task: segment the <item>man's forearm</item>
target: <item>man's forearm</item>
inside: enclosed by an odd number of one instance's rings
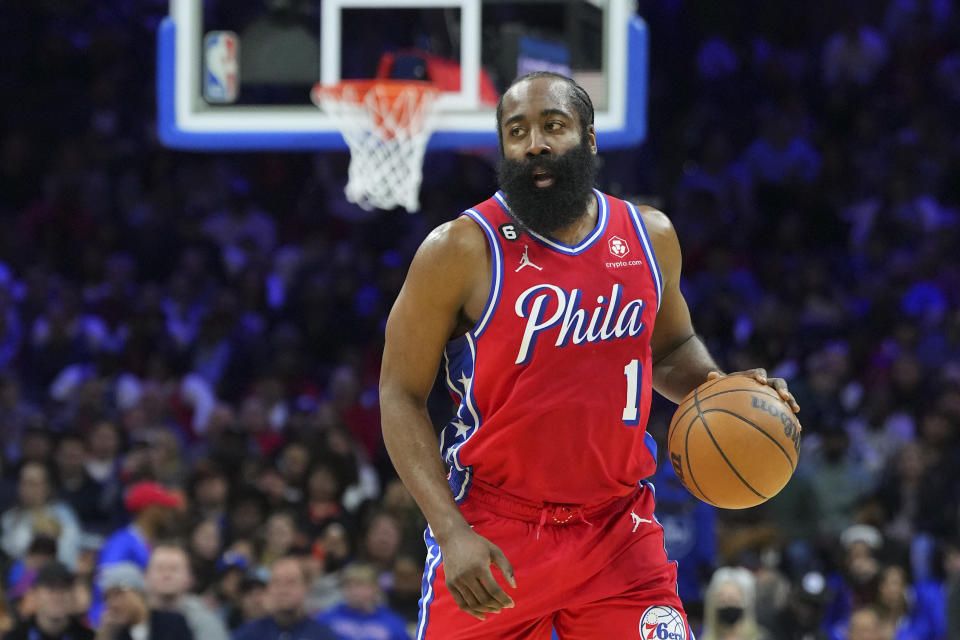
[[[709,373],[720,370],[704,344],[696,334],[687,339],[653,364],[653,385],[658,392],[677,404],[692,390],[706,380]]]
[[[425,407],[420,407],[413,399],[383,391],[381,401],[383,435],[387,450],[400,477],[424,514],[438,542],[442,545],[449,533],[459,528],[468,526],[453,498],[446,477],[447,470],[441,457],[434,431]]]

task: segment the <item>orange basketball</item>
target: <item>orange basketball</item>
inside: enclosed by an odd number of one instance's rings
[[[737,509],[755,506],[773,497],[786,485],[797,466],[801,441],[799,424],[794,413],[774,389],[745,376],[728,376],[705,382],[688,395],[680,404],[671,422],[667,443],[672,466],[684,486],[699,499],[722,508]]]

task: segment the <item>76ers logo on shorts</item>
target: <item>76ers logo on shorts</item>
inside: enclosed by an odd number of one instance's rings
[[[622,258],[628,254],[630,250],[625,240],[622,239],[617,236],[614,236],[609,239],[608,243],[609,249],[611,254],[618,258]]]
[[[658,605],[647,608],[641,618],[639,629],[641,638],[645,640],[687,640],[687,636],[683,618],[677,610],[668,606]]]

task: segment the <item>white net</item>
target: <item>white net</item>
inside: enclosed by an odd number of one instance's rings
[[[314,101],[321,109],[337,118],[339,128],[350,150],[351,156],[345,193],[348,200],[366,209],[392,209],[400,205],[411,213],[419,210],[419,193],[422,180],[422,165],[428,139],[432,133],[432,107],[438,91],[424,83],[389,81],[347,81],[333,86],[315,85],[312,96]]]

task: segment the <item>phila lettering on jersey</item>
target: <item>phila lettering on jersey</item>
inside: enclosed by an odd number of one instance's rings
[[[662,277],[641,215],[635,206],[597,191],[598,223],[575,247],[525,230],[512,217],[502,192],[464,213],[484,231],[491,249],[492,283],[483,313],[471,331],[447,344],[444,356],[446,383],[460,407],[441,433],[441,450],[450,470],[450,486],[458,502],[465,498],[474,478],[517,496],[538,501],[589,504],[633,491],[639,481],[655,472],[655,444],[645,430],[652,395],[650,341],[662,292]]]

